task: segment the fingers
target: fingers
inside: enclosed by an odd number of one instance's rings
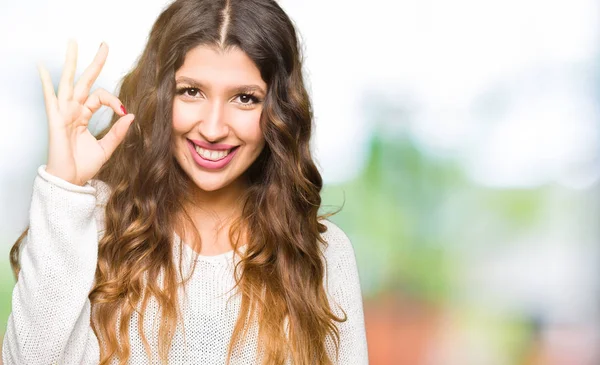
[[[56,101],[56,97],[51,77],[47,69],[39,62],[37,66],[41,81],[44,98],[46,109],[47,115],[51,107],[52,108],[55,107]]]
[[[86,69],[82,75],[77,82],[74,89],[73,94],[73,99],[79,102],[83,102],[87,97],[90,91],[91,87],[97,78],[103,67],[105,63],[108,53],[108,46],[103,42],[102,42],[94,59],[90,65]]]
[[[122,108],[122,104],[120,100],[115,96],[111,94],[107,91],[105,89],[99,88],[89,95],[83,106],[87,107],[93,115],[102,105],[108,106],[113,109],[114,112],[122,116],[125,115]]]
[[[134,119],[134,114],[127,114],[119,119],[112,127],[106,135],[101,139],[98,142],[103,149],[105,153],[106,161],[112,154],[123,140],[124,139],[129,128]]]
[[[58,92],[58,100],[68,100],[72,98],[73,92],[73,83],[75,75],[76,70],[77,56],[77,43],[73,40],[69,40],[67,49],[67,53],[65,62],[59,85]]]

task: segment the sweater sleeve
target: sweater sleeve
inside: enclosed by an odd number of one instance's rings
[[[329,243],[325,253],[327,264],[326,278],[331,307],[335,314],[342,317],[346,315],[346,322],[336,323],[340,336],[339,355],[336,360],[334,342],[329,337],[327,347],[335,364],[359,365],[368,364],[368,355],[363,306],[358,270],[354,251],[351,241],[341,229],[330,221],[323,221],[328,229],[323,238]]]
[[[99,360],[99,348],[97,339],[90,325],[91,308],[88,295],[93,285],[97,261],[98,239],[99,233],[96,208],[96,188],[88,182],[85,186],[74,185],[48,173],[43,165],[38,168],[34,184],[29,216],[29,230],[23,242],[20,257],[21,268],[12,296],[12,311],[9,317],[2,350],[2,358],[5,365],[20,364],[97,364]]]

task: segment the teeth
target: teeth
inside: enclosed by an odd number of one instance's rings
[[[209,150],[200,147],[195,145],[195,149],[198,154],[204,158],[210,160],[214,161],[219,160],[223,158],[229,154],[230,150],[221,151]]]

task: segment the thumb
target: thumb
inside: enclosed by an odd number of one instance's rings
[[[128,130],[135,117],[133,114],[127,114],[119,119],[111,128],[107,134],[101,139],[98,142],[105,152],[107,161],[112,154],[125,137]]]

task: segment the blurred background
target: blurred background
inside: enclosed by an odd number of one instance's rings
[[[600,365],[600,257],[598,224],[600,164],[600,3],[590,0],[555,1],[551,0],[372,0],[367,3],[349,0],[284,0],[280,2],[299,27],[305,51],[306,76],[314,104],[316,128],[313,149],[327,185],[323,192],[323,213],[343,209],[331,219],[347,233],[354,245],[362,284],[371,365]],[[96,86],[114,91],[120,78],[130,69],[143,48],[153,21],[167,2],[163,0],[93,2],[69,0],[51,2],[34,0],[26,2],[3,1],[0,7],[0,101],[3,132],[0,151],[0,338],[6,327],[14,281],[8,262],[8,250],[27,224],[32,184],[38,166],[46,162],[47,130],[43,100],[35,63],[42,60],[58,83],[69,37],[79,42],[79,73],[90,63],[101,41],[109,43],[111,53]],[[98,132],[109,121],[111,111],[102,110],[94,116],[91,128]]]

